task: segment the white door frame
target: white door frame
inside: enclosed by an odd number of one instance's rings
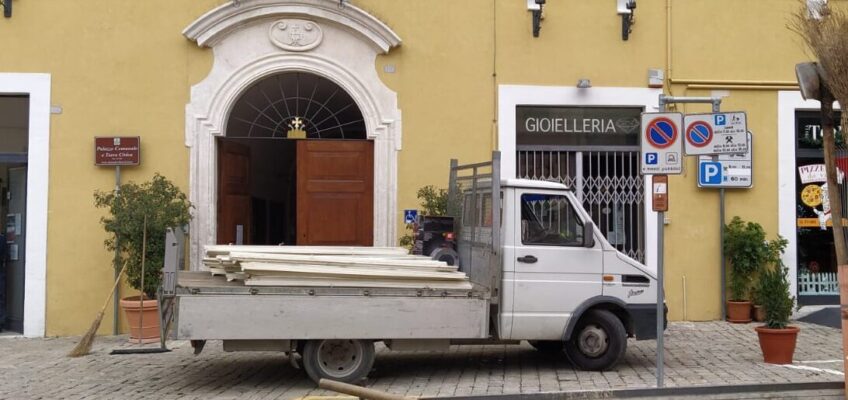
[[[0,95],[25,95],[29,97],[28,146],[26,220],[25,233],[26,237],[25,264],[24,337],[41,337],[45,335],[46,304],[47,218],[48,213],[50,126],[51,74],[27,73],[0,73]]]
[[[657,112],[659,96],[663,89],[623,87],[595,87],[584,89],[569,87],[514,85],[500,85],[498,92],[498,147],[501,152],[502,168],[502,177],[506,179],[516,178],[516,106],[522,105],[581,106],[598,106],[643,107],[646,112]],[[656,256],[657,242],[657,214],[652,210],[650,201],[645,201],[645,264],[656,272],[657,261]],[[644,190],[646,200],[650,195],[650,182],[645,182]]]
[[[283,72],[296,71],[312,73],[334,81],[351,96],[363,115],[367,138],[374,141],[374,246],[396,245],[397,216],[397,154],[401,148],[401,115],[397,102],[397,94],[386,86],[378,76],[375,64],[377,55],[384,54],[400,44],[400,38],[378,19],[350,4],[339,5],[338,0],[242,0],[238,6],[228,3],[213,9],[199,18],[184,30],[183,34],[200,46],[213,48],[214,60],[208,76],[192,87],[190,101],[186,108],[186,146],[190,148],[190,198],[196,210],[191,225],[191,250],[192,268],[199,269],[204,245],[216,243],[217,226],[217,166],[216,137],[225,136],[226,123],[233,105],[244,91],[262,78]],[[280,43],[289,39],[279,30],[302,23],[321,34],[309,44],[300,42]]]
[[[797,296],[797,276],[798,272],[796,208],[796,182],[795,178],[797,173],[796,156],[796,111],[803,110],[809,110],[816,111],[820,110],[820,102],[815,100],[804,100],[799,91],[778,91],[778,98],[778,205],[778,233],[787,240],[788,244],[782,258],[783,263],[788,269],[788,277],[790,285],[790,293]],[[834,102],[834,110],[839,109],[839,104]]]

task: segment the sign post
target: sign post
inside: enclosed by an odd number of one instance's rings
[[[681,174],[683,163],[683,142],[681,131],[683,123],[683,116],[679,113],[659,112],[661,113],[643,113],[641,118],[640,151],[641,175],[652,175],[652,209],[657,212],[657,229],[658,233],[656,325],[657,333],[657,356],[656,360],[657,382],[657,387],[663,387],[664,367],[664,305],[663,242],[664,214],[668,209],[668,179],[667,174]],[[660,96],[660,111],[665,111],[664,97]]]
[[[115,195],[119,196],[121,181],[121,166],[138,166],[140,163],[140,137],[137,136],[133,137],[95,137],[95,166],[115,166]],[[118,335],[118,320],[119,310],[120,288],[118,287],[114,296],[113,311],[113,335]],[[116,263],[114,266],[115,279],[118,280],[119,270]],[[119,255],[119,250],[116,242],[116,247],[115,262],[117,262]]]

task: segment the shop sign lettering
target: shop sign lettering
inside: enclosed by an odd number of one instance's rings
[[[523,105],[516,108],[516,145],[521,145],[606,146],[639,146],[640,121],[642,109],[637,107],[607,107],[547,106]]]
[[[799,176],[802,184],[805,184],[813,182],[826,182],[826,172],[824,164],[812,164],[798,167]]]

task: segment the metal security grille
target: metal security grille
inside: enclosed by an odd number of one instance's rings
[[[644,196],[644,182],[639,172],[639,151],[569,151],[519,148],[517,160],[517,172],[519,178],[560,182],[574,189],[576,195],[608,241],[619,250],[640,262],[644,262],[645,248],[644,231],[645,221],[643,200]]]

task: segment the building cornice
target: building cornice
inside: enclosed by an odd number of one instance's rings
[[[196,20],[183,31],[183,35],[203,47],[213,47],[229,34],[253,21],[278,17],[299,17],[331,21],[346,27],[362,36],[382,53],[386,53],[401,43],[400,37],[385,24],[370,14],[355,6],[348,4],[340,5],[339,1],[331,0],[242,0],[227,3],[208,12]]]

